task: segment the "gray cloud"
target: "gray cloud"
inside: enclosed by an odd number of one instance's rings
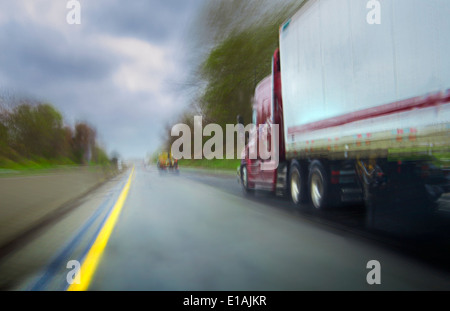
[[[0,35],[2,50],[0,56],[1,70],[7,73],[9,78],[14,81],[21,81],[26,85],[33,85],[37,80],[41,84],[69,81],[83,80],[84,82],[106,78],[117,66],[117,58],[112,55],[107,55],[108,51],[100,47],[90,46],[84,43],[76,45],[68,44],[64,37],[54,29],[37,25],[32,28],[23,26],[15,21],[3,26]]]
[[[112,33],[127,36],[132,36],[158,43],[163,42],[179,34],[180,29],[185,26],[186,19],[196,10],[201,1],[183,1],[169,0],[165,1],[145,0],[135,0],[126,2],[119,0],[113,0],[105,3],[105,5],[97,5],[91,10],[87,10],[84,16],[87,23],[91,23],[96,31]]]
[[[183,81],[183,73],[188,72],[190,64],[186,60],[187,29],[196,15],[196,11],[204,0],[130,1],[82,1],[82,26],[70,26],[65,23],[65,1],[40,0],[36,1],[18,0],[13,2],[0,0],[0,91],[10,89],[53,103],[62,113],[69,124],[83,119],[95,126],[101,140],[109,151],[115,150],[124,156],[143,156],[158,146],[163,125],[188,104],[187,100],[179,94],[179,87],[173,85]]]

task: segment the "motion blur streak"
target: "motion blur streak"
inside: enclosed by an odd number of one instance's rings
[[[70,291],[83,291],[87,290],[97,267],[104,250],[122,209],[122,208],[127,197],[134,172],[134,167],[133,167],[127,182],[122,191],[108,219],[87,255],[83,263],[79,273],[81,273],[81,281],[79,285],[75,283],[70,285],[67,290]]]

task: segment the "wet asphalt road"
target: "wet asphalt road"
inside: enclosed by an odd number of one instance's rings
[[[301,211],[293,209],[288,201],[263,193],[250,198],[244,196],[234,176],[219,176],[183,172],[178,176],[170,174],[159,174],[156,169],[137,166],[128,196],[118,222],[111,236],[91,285],[90,290],[224,290],[228,291],[259,290],[450,290],[450,275],[444,263],[449,248],[440,251],[440,247],[448,247],[448,218],[445,202],[443,212],[406,228],[392,226],[398,230],[375,231],[365,228],[364,211],[360,205],[319,215],[306,207]],[[369,260],[378,260],[381,265],[381,285],[368,285],[366,279],[369,270],[366,266]]]
[[[450,209],[447,197],[440,201],[440,210],[430,215],[419,215],[407,221],[394,222],[389,218],[382,230],[366,227],[364,207],[359,205],[319,213],[306,204],[299,209],[292,206],[288,200],[264,193],[247,196],[243,194],[235,176],[182,170],[179,175],[159,173],[155,167],[143,167],[137,163],[126,200],[89,286],[89,290],[193,291],[202,290],[237,291],[362,290],[450,290]],[[67,288],[67,261],[75,259],[82,260],[92,244],[126,182],[130,171],[114,178],[82,200],[79,206],[57,223],[46,229],[21,248],[0,261],[0,277],[3,289],[24,290],[63,290]],[[381,285],[367,284],[367,262],[377,260],[381,265]]]

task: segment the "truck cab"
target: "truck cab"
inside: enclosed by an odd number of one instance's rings
[[[279,54],[278,48],[274,54],[272,64],[272,74],[263,79],[256,87],[254,97],[252,109],[252,122],[255,126],[256,134],[251,136],[245,150],[245,156],[242,160],[240,172],[242,183],[246,191],[259,190],[275,191],[277,182],[277,168],[270,170],[262,170],[260,166],[270,160],[265,160],[261,157],[258,144],[262,143],[261,134],[263,125],[267,125],[268,132],[266,141],[270,144],[271,138],[270,129],[274,123],[279,125],[278,149],[279,162],[283,163],[285,159],[284,148],[284,137],[281,90],[281,84]],[[257,152],[257,159],[252,159],[249,155],[249,149],[256,148]],[[268,146],[269,151],[273,146]]]

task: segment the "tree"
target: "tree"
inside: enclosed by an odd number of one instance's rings
[[[199,109],[205,123],[217,123],[223,127],[227,124],[235,124],[237,114],[241,115],[246,123],[251,122],[252,108],[252,99],[256,85],[265,77],[271,73],[271,62],[273,54],[278,45],[278,36],[279,26],[291,16],[303,2],[294,0],[274,1],[265,0],[253,1],[231,0],[210,0],[199,17],[200,22],[194,26],[198,35],[193,41],[195,46],[196,56],[200,55],[201,59],[196,59],[197,65],[189,79],[192,86],[199,90],[189,110]],[[170,135],[164,140],[167,148],[174,139]],[[183,122],[192,128],[191,123]],[[167,126],[166,132],[172,127]],[[180,119],[184,119],[185,113]]]
[[[75,135],[73,139],[74,153],[77,163],[83,164],[87,164],[91,161],[92,157],[92,153],[95,147],[95,141],[96,133],[94,129],[90,127],[86,122],[80,122],[75,125]]]
[[[64,132],[62,124],[62,116],[55,108],[48,104],[41,104],[34,106],[30,104],[23,104],[14,108],[8,119],[8,132],[9,144],[22,155],[29,158],[33,157],[55,158],[61,155],[63,152],[62,148],[64,140]]]
[[[13,162],[27,164],[30,160],[39,163],[56,163],[65,164],[73,162],[81,164],[93,163],[100,164],[111,164],[106,152],[98,144],[96,140],[96,132],[94,128],[85,122],[78,122],[74,129],[66,125],[60,112],[50,104],[30,98],[17,97],[8,93],[0,95],[0,165],[9,165]]]

